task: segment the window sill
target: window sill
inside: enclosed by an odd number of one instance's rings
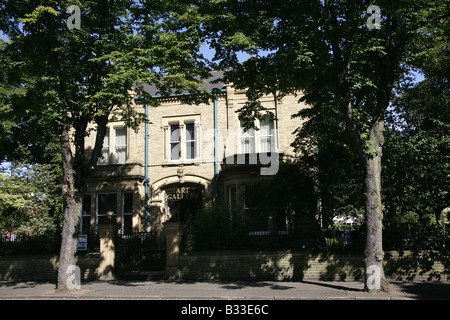
[[[165,162],[160,165],[163,167],[177,167],[181,165],[186,166],[197,166],[201,164],[200,160],[193,160],[191,161],[175,161]]]

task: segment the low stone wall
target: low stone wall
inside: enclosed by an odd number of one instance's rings
[[[217,251],[181,253],[178,260],[178,272],[171,271],[170,279],[201,280],[243,280],[307,281],[312,280],[363,281],[363,260],[361,255],[341,254],[314,254],[303,252],[280,251],[275,252]],[[410,252],[385,252],[384,269],[387,278],[403,281],[421,280],[450,282],[450,260],[448,256],[437,252],[426,252],[418,254]],[[53,255],[22,256],[0,257],[0,281],[56,281],[57,277],[58,257]],[[89,253],[77,255],[77,265],[81,270],[82,280],[94,280],[98,278],[98,269],[100,262],[100,254]]]
[[[58,265],[58,255],[25,255],[23,256],[10,256],[0,257],[0,281],[57,281]],[[77,261],[76,265],[80,267],[82,280],[94,280],[97,276],[97,271],[100,260],[100,255],[92,253],[90,254],[81,254],[77,255]]]
[[[386,252],[384,259],[384,271],[387,277],[401,281],[421,280],[432,281],[450,281],[450,252],[425,251],[416,253],[408,251],[402,252],[393,252]]]
[[[219,251],[215,252],[199,252],[180,255],[178,278],[189,280],[264,280],[289,281],[314,280],[363,281],[364,273],[362,256],[347,254],[313,254],[305,252],[295,252],[287,251],[267,253],[267,252]],[[450,269],[448,257],[435,253],[432,257],[425,254],[418,255],[408,252],[401,254],[393,251],[385,254],[384,269],[387,278],[405,281],[418,280],[427,280],[450,281]]]

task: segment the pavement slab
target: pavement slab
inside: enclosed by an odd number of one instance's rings
[[[319,300],[408,300],[431,299],[450,300],[450,283],[390,283],[390,293],[368,293],[363,291],[363,284],[359,282],[340,282],[318,281],[287,282],[267,281],[236,281],[232,282],[214,281],[133,281],[118,280],[114,281],[97,281],[81,283],[80,289],[63,292],[55,291],[55,284],[46,282],[0,282],[0,300],[11,299],[52,299],[56,300],[63,299],[91,300],[102,299],[164,300],[181,299],[209,300],[214,299],[250,300],[300,300],[304,299]]]

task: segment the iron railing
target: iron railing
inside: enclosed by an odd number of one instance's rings
[[[52,233],[41,234],[25,233],[21,234],[9,233],[0,235],[0,256],[9,255],[45,254],[59,254],[61,245],[61,231],[51,232]],[[87,252],[99,252],[100,243],[99,236],[94,232],[90,232],[87,236]]]
[[[163,238],[159,237],[157,232],[136,232],[131,234],[117,234],[115,241],[115,269],[117,273],[135,269],[140,264],[143,253],[146,250],[161,250],[165,249],[165,242]]]

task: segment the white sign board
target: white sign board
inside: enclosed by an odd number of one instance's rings
[[[87,251],[87,235],[79,235],[78,237],[77,250],[80,251]]]

